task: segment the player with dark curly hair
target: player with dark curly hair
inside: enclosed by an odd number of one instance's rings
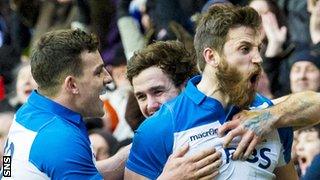
[[[177,41],[165,41],[167,42],[158,41],[135,53],[128,63],[127,68],[127,76],[130,82],[133,86],[135,97],[136,97],[141,111],[145,117],[148,117],[158,110],[163,103],[177,96],[184,87],[187,80],[198,73],[196,67],[196,63],[193,55],[186,50],[181,42]]]

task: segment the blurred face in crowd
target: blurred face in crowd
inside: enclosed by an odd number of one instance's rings
[[[78,85],[78,89],[76,93],[78,95],[77,102],[77,107],[79,108],[79,112],[85,117],[100,117],[104,115],[103,103],[101,99],[100,100],[100,95],[105,94],[105,88],[106,84],[112,81],[112,79],[110,75],[105,68],[101,57],[98,51],[92,52],[85,51],[81,53],[81,57],[83,66],[83,74],[79,77],[75,77],[77,85]]]
[[[175,97],[179,94],[181,90],[175,86],[173,82],[160,68],[154,66],[148,68],[144,70],[132,79],[132,83],[134,91],[134,94],[138,102],[140,110],[145,117],[148,117],[155,113],[160,107],[162,104]]]
[[[314,130],[307,131],[303,131],[299,134],[298,138],[298,142],[296,146],[299,163],[304,167],[309,166],[316,155],[320,153],[320,142],[319,135],[317,131],[313,129]]]
[[[294,63],[291,69],[290,74],[290,78],[291,90],[294,94],[295,93],[308,90],[317,91],[319,91],[320,87],[320,71],[312,62],[306,61],[300,61],[295,63]]]
[[[16,89],[18,101],[23,104],[23,102],[24,104],[32,91],[33,90],[37,88],[37,85],[31,74],[31,69],[30,65],[26,65],[21,68],[18,73],[16,85]]]
[[[108,144],[102,136],[96,133],[92,133],[94,134],[89,135],[89,137],[91,144],[93,148],[93,151],[96,157],[96,160],[102,160],[107,158],[110,157],[109,150],[109,146]]]
[[[231,28],[228,33],[227,40],[224,46],[221,65],[218,66],[218,70],[216,74],[220,89],[227,94],[230,99],[230,103],[236,105],[240,107],[246,107],[250,104],[253,99],[255,95],[256,89],[261,71],[262,70],[260,64],[262,61],[259,51],[260,41],[260,37],[253,29],[243,26]]]

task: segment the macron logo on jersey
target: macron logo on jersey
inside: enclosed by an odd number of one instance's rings
[[[190,136],[190,141],[192,141],[200,139],[205,137],[212,136],[217,134],[217,130],[219,129],[216,128],[210,128],[209,130],[201,133]]]

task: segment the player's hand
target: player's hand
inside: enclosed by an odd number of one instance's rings
[[[279,27],[276,17],[273,13],[269,12],[268,13],[261,15],[262,19],[262,24],[268,40],[268,43],[266,53],[265,55],[268,57],[274,57],[280,53],[281,53],[283,44],[286,40],[287,34],[287,29],[285,26]]]
[[[203,179],[212,179],[217,176],[219,172],[219,168],[222,163],[221,156],[220,152],[215,150],[214,148],[202,151],[199,153],[189,156],[183,156],[188,152],[189,146],[185,145],[177,151],[175,152],[169,157],[162,173],[157,180],[166,179],[184,180]]]
[[[220,137],[224,135],[228,130],[230,130],[225,137],[224,142],[224,147],[227,147],[234,138],[238,136],[242,137],[238,145],[236,150],[231,157],[235,160],[240,159],[247,159],[250,155],[258,143],[262,140],[263,136],[271,132],[272,128],[272,117],[270,112],[264,110],[256,111],[257,110],[251,111],[247,111],[245,110],[233,116],[232,120],[224,124],[218,129],[218,133]]]

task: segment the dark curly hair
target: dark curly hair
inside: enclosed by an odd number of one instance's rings
[[[194,59],[194,55],[193,55],[187,51],[182,43],[178,41],[158,41],[135,53],[130,59],[127,66],[127,77],[132,85],[132,79],[146,69],[153,66],[158,67],[165,73],[166,73],[173,82],[175,87],[179,87],[187,80],[198,73],[196,67],[196,63]]]

